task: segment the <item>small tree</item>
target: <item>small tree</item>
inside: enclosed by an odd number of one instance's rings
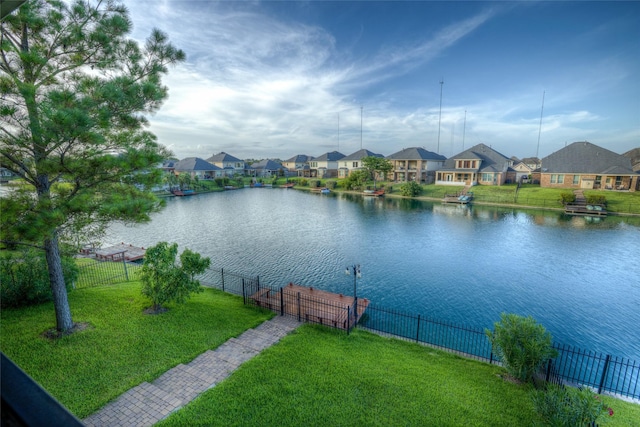
[[[156,245],[147,249],[139,277],[142,282],[142,294],[150,298],[153,304],[152,309],[155,313],[160,312],[163,304],[171,301],[182,303],[193,293],[202,291],[199,280],[194,279],[196,275],[204,272],[210,266],[210,258],[204,258],[199,254],[187,249],[180,255],[180,264],[176,260],[178,248],[176,243],[170,245],[166,242],[161,242]]]
[[[525,317],[514,314],[502,313],[500,322],[494,323],[494,331],[484,330],[493,347],[493,351],[499,356],[510,375],[524,382],[532,380],[535,373],[546,360],[557,356],[557,352],[552,346],[552,336],[544,327],[536,322],[531,316]]]
[[[376,189],[376,184],[377,174],[380,173],[384,178],[393,168],[393,164],[388,160],[383,157],[369,156],[362,159],[362,163],[369,176],[373,178],[374,184],[374,189]]]

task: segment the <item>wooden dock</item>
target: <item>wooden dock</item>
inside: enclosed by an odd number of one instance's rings
[[[474,197],[470,195],[460,194],[451,195],[453,194],[446,194],[443,200],[444,203],[463,204],[467,204],[471,202],[473,198]]]
[[[135,261],[143,259],[146,251],[143,247],[136,247],[129,244],[122,243],[110,247],[97,249],[92,252],[97,260],[117,261]]]
[[[569,215],[573,215],[596,216],[603,217],[607,216],[607,211],[603,206],[599,205],[591,205],[575,204],[570,205],[565,205],[565,213]]]
[[[346,296],[316,289],[312,287],[306,287],[289,283],[288,285],[275,291],[267,288],[262,289],[250,296],[257,305],[284,314],[296,317],[302,321],[317,323],[345,330],[355,325],[364,313],[370,301],[365,298],[357,298],[357,316],[354,316],[354,296]]]

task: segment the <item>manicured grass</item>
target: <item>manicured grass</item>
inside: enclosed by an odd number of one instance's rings
[[[43,338],[42,333],[56,325],[52,303],[24,309],[6,309],[1,312],[2,330],[0,345],[2,351],[78,417],[84,418],[127,390],[145,381],[151,381],[177,364],[186,363],[204,351],[215,348],[227,340],[271,317],[272,313],[244,306],[241,298],[212,289],[194,295],[184,305],[168,305],[169,311],[159,315],[144,314],[143,310],[151,304],[141,294],[139,281],[116,285],[76,290],[68,294],[74,322],[86,322],[91,326],[87,330],[53,341]]]
[[[229,378],[159,424],[163,426],[230,425],[249,426],[273,425],[292,426],[358,425],[509,426],[534,425],[536,417],[530,397],[530,386],[513,384],[500,378],[503,371],[500,367],[470,360],[408,342],[383,338],[357,329],[350,335],[316,326],[306,325],[243,365]],[[624,419],[640,421],[640,406],[606,399],[616,412],[617,421],[607,425],[634,425]]]

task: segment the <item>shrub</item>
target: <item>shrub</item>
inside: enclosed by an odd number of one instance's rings
[[[569,204],[575,202],[576,198],[575,194],[574,194],[571,192],[565,192],[561,194],[561,203],[564,205]]]
[[[597,205],[601,205],[606,206],[606,197],[602,195],[587,195],[586,197],[586,201],[588,204]]]
[[[579,389],[552,384],[549,384],[545,390],[539,390],[532,392],[532,399],[535,410],[546,425],[557,426],[591,426],[595,424],[601,416],[605,414],[613,417],[613,410],[602,402],[599,397],[588,388]]]
[[[14,253],[4,254],[0,259],[0,307],[20,307],[34,305],[52,300],[49,275],[44,253],[34,250],[25,250]],[[68,292],[78,276],[78,268],[72,257],[62,257],[62,270]]]
[[[336,181],[332,181],[334,180],[330,181],[326,181],[325,186],[330,189],[335,189],[337,185]]]
[[[500,322],[494,323],[494,331],[484,330],[492,345],[494,353],[501,359],[508,373],[515,378],[524,382],[532,380],[534,375],[546,360],[557,356],[557,351],[552,348],[552,338],[550,333],[541,325],[536,322],[531,316],[525,317],[514,314],[502,313]]]
[[[199,281],[195,279],[195,275],[203,273],[210,264],[210,258],[202,258],[199,254],[186,249],[180,256],[180,263],[176,261],[178,247],[176,243],[170,245],[166,242],[161,242],[156,245],[147,249],[144,258],[144,263],[140,271],[139,276],[142,283],[142,294],[150,298],[152,302],[154,312],[159,312],[164,304],[171,301],[181,303],[189,297],[191,293],[202,291]]]
[[[310,180],[309,184],[311,188],[319,188],[321,185],[321,181],[319,180]]]
[[[298,183],[301,186],[307,186],[309,185],[309,181],[306,179],[305,178],[298,180],[297,184]]]
[[[401,185],[400,188],[401,195],[407,197],[415,197],[417,196],[421,193],[422,189],[420,185],[414,181],[410,181]]]

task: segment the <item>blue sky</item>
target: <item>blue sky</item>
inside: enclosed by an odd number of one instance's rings
[[[510,157],[544,157],[572,142],[585,140],[621,154],[640,145],[640,2],[480,2],[384,1],[330,2],[326,1],[238,2],[144,0],[127,2],[134,26],[133,37],[142,41],[155,26],[168,34],[172,42],[187,53],[187,62],[171,69],[164,82],[169,88],[169,98],[158,113],[150,117],[152,131],[178,158],[193,157],[207,158],[221,150],[240,158],[289,158],[299,154],[317,156],[335,149],[348,156],[362,147],[387,156],[407,147],[419,146],[449,157],[481,142]]]

